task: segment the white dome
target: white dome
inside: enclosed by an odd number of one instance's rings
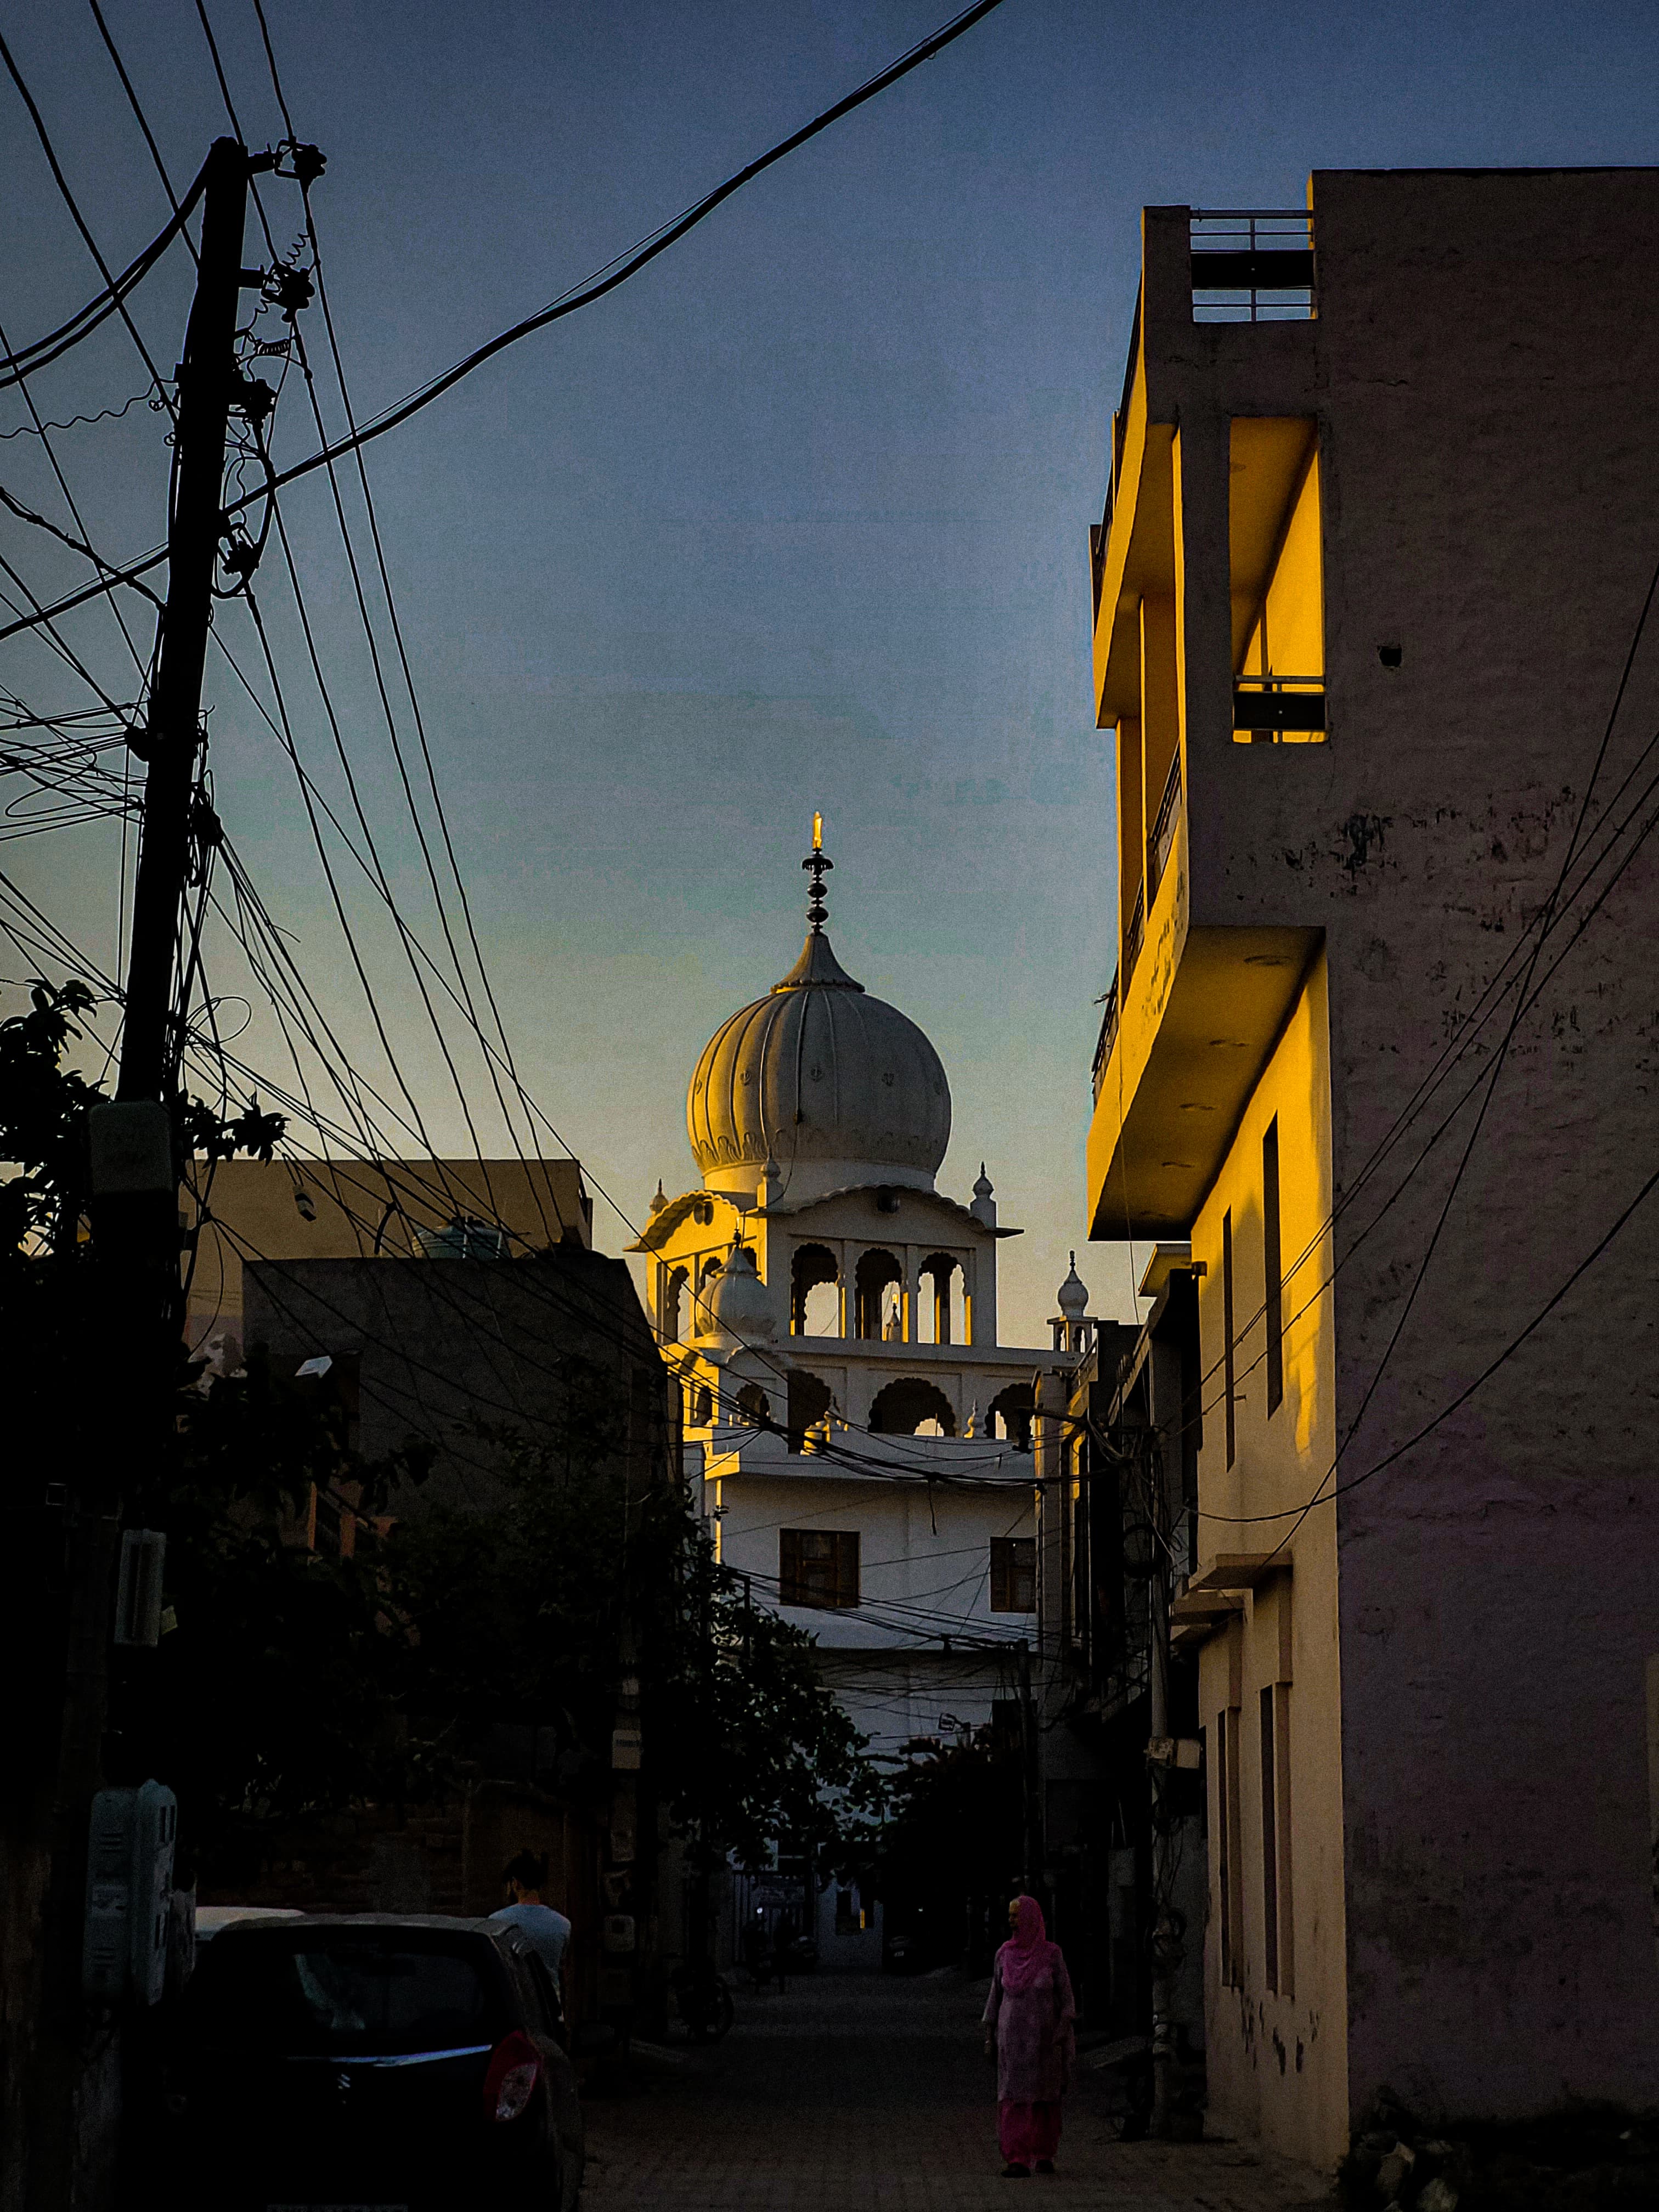
[[[1089,1303],[1089,1292],[1076,1273],[1075,1255],[1073,1251],[1070,1256],[1068,1274],[1058,1291],[1057,1298],[1060,1312],[1067,1320],[1075,1321],[1082,1317]]]
[[[798,1198],[806,1179],[798,1170],[834,1166],[836,1179],[888,1182],[930,1189],[949,1142],[951,1101],[943,1065],[926,1035],[896,1007],[870,995],[842,968],[820,928],[813,929],[794,968],[768,995],[732,1014],[705,1047],[691,1079],[687,1102],[688,1133],[699,1167],[713,1188],[757,1184],[769,1157],[779,1162],[785,1186]]]
[[[748,1247],[739,1246],[729,1255],[708,1287],[701,1293],[710,1323],[700,1333],[706,1335],[726,1335],[744,1342],[772,1335],[775,1325],[769,1295]]]

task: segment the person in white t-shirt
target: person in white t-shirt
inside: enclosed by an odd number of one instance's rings
[[[489,1917],[521,1927],[546,1965],[556,1987],[562,1988],[562,1961],[573,1925],[566,1917],[543,1902],[540,1890],[547,1877],[547,1860],[526,1850],[520,1852],[505,1868],[503,1876],[511,1902]]]

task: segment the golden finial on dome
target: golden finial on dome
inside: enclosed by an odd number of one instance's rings
[[[822,813],[815,811],[813,817],[812,849],[801,864],[803,868],[811,872],[808,911],[811,936],[820,936],[829,913],[824,897],[823,876],[833,868],[833,864],[822,850]]]

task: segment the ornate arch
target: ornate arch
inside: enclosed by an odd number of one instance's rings
[[[945,1436],[957,1435],[956,1415],[949,1400],[936,1384],[921,1377],[900,1377],[884,1386],[872,1402],[868,1426],[874,1434],[914,1435],[925,1420],[937,1420]]]

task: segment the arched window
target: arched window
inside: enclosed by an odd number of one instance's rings
[[[824,1245],[807,1243],[796,1248],[792,1263],[791,1330],[796,1335],[835,1336],[840,1334],[839,1295],[839,1272],[835,1255]]]
[[[873,1433],[900,1435],[932,1434],[954,1437],[956,1431],[956,1417],[949,1400],[936,1385],[921,1378],[902,1377],[886,1385],[875,1397],[868,1425]]]
[[[832,1400],[831,1388],[818,1376],[807,1370],[792,1368],[787,1374],[787,1422],[790,1452],[799,1454],[804,1448],[806,1432],[829,1413]]]
[[[1033,1389],[1030,1382],[1010,1385],[993,1400],[988,1412],[986,1431],[988,1437],[1001,1438],[1012,1442],[1017,1450],[1030,1450],[1034,1407]]]
[[[751,1425],[758,1427],[768,1422],[771,1417],[769,1396],[758,1383],[750,1382],[741,1386],[737,1395],[737,1406],[741,1415]]]
[[[896,1338],[900,1333],[902,1268],[892,1252],[873,1249],[860,1255],[855,1271],[855,1336],[864,1339]]]
[[[690,1409],[690,1425],[697,1428],[705,1428],[710,1425],[713,1419],[713,1395],[710,1387],[706,1382],[698,1384],[689,1392]]]
[[[962,1267],[959,1261],[948,1254],[934,1253],[921,1262],[917,1300],[917,1340],[943,1346],[957,1341],[961,1333],[958,1324],[962,1310],[960,1294],[954,1283]],[[921,1286],[929,1285],[931,1295]]]
[[[689,1282],[689,1273],[685,1267],[677,1267],[665,1273],[661,1318],[661,1330],[664,1341],[673,1344],[681,1341],[683,1295]]]

